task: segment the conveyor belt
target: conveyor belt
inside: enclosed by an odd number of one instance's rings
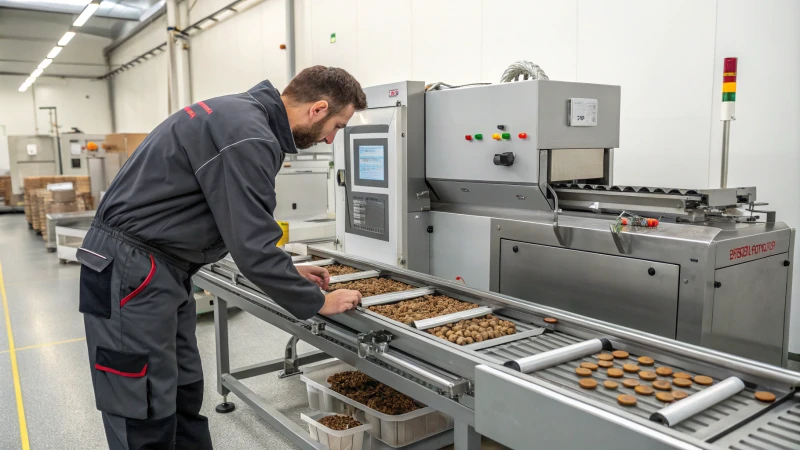
[[[606,370],[601,368],[594,372],[592,376],[600,384],[594,391],[580,388],[578,382],[581,378],[575,374],[574,370],[582,362],[598,362],[595,355],[533,373],[532,375],[562,385],[619,409],[627,411],[647,419],[654,412],[666,406],[653,396],[646,396],[635,394],[633,389],[624,387],[621,382],[626,378],[637,379],[642,384],[650,385],[650,383],[639,379],[637,374],[625,373],[624,378],[611,378],[606,375]],[[753,397],[754,390],[748,389],[677,425],[673,429],[701,439],[707,439],[717,435],[726,429],[770,406],[757,401]],[[582,340],[560,332],[553,332],[511,343],[485,349],[480,352],[503,361],[531,355],[577,343]],[[624,407],[618,404],[616,399],[619,394],[630,394],[636,397],[638,404],[634,407]],[[674,388],[694,395],[705,387],[693,383],[689,388]],[[615,360],[615,367],[621,368],[622,363],[638,364],[636,358],[641,355],[631,355],[628,360]],[[601,386],[604,380],[611,380],[619,383],[619,388],[613,391]],[[657,363],[653,366],[639,366],[644,370],[655,371],[661,364]],[[684,371],[696,375],[693,371],[683,369],[676,366],[669,366],[676,372]],[[672,382],[672,377],[658,376],[658,379]]]
[[[741,428],[734,431],[717,442],[721,447],[733,450],[791,450],[800,449],[800,398],[794,398],[779,405],[767,413]]]

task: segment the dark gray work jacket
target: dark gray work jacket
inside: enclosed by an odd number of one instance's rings
[[[286,153],[297,153],[286,112],[278,91],[266,80],[244,93],[224,96],[197,103],[175,113],[153,130],[135,151],[111,184],[99,206],[95,220],[142,240],[161,250],[197,265],[216,262],[230,252],[243,274],[274,300],[298,318],[305,319],[317,313],[324,303],[324,296],[317,286],[300,276],[286,253],[275,246],[283,232],[273,218],[276,202],[275,179]]]

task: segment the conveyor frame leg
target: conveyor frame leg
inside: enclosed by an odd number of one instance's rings
[[[456,421],[454,425],[454,446],[455,450],[481,450],[481,435],[471,426],[462,422]]]
[[[298,337],[292,336],[287,343],[285,350],[284,361],[284,369],[279,372],[279,378],[282,379],[303,373],[299,368],[299,362],[297,350],[297,344],[299,341]]]
[[[227,401],[227,396],[230,391],[223,384],[223,375],[230,373],[229,347],[228,332],[228,302],[214,295],[214,311],[217,362],[217,390],[223,397],[223,402],[216,407],[217,413],[229,413],[235,409],[235,404]]]

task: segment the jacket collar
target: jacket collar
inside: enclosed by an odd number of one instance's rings
[[[270,128],[278,141],[281,148],[284,153],[296,154],[298,151],[295,144],[285,107],[280,97],[279,91],[266,79],[249,90],[246,93],[258,102],[264,111]]]

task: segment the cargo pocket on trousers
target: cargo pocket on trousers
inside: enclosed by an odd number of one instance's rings
[[[147,372],[148,368],[148,355],[121,352],[101,347],[96,348],[94,387],[97,409],[103,412],[131,419],[147,419],[149,415],[149,389]]]
[[[111,312],[111,287],[113,267],[113,257],[103,255],[80,247],[75,255],[81,265],[79,312],[94,315],[103,318],[110,318]]]

